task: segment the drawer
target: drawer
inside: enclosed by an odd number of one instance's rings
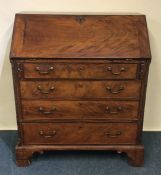
[[[139,102],[133,101],[82,101],[58,101],[30,100],[24,101],[26,100],[22,101],[22,108],[23,118],[25,121],[32,120],[30,121],[39,120],[44,120],[61,119],[59,120],[66,119],[117,119],[122,120],[133,119],[137,119]]]
[[[23,123],[22,126],[24,137],[24,144],[75,144],[73,145],[82,144],[135,144],[137,135],[137,124],[133,123],[46,123],[42,124],[38,123]]]
[[[20,85],[21,95],[22,98],[71,98],[139,98],[140,94],[140,90],[141,82],[139,81],[72,81],[67,80],[63,81],[20,81]]]
[[[64,79],[68,78],[74,79],[78,78],[89,79],[134,79],[136,78],[137,70],[137,64],[115,64],[95,63],[55,63],[49,62],[51,63],[25,63],[23,64],[24,68],[24,78],[64,78]]]

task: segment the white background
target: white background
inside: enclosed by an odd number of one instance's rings
[[[152,63],[150,67],[150,72],[147,92],[147,96],[145,112],[144,130],[161,130],[161,0],[96,0],[0,0],[0,129],[16,129],[16,118],[14,102],[14,98],[11,73],[11,69],[9,61],[9,57],[10,44],[15,13],[23,12],[46,13],[91,13],[108,13],[112,12],[116,13],[123,12],[130,12],[142,13],[147,16],[147,20],[150,38],[151,47],[152,53]]]

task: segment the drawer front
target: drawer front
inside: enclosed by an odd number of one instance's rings
[[[136,78],[137,68],[137,64],[117,64],[91,63],[24,63],[24,78],[68,78],[75,79],[73,78],[94,79],[134,79]]]
[[[139,81],[33,81],[21,81],[20,83],[21,95],[22,98],[139,98],[141,82]]]
[[[34,121],[35,120],[42,120],[49,119],[47,120],[57,119],[61,119],[59,120],[66,119],[117,119],[122,120],[133,119],[137,119],[138,109],[138,102],[132,101],[127,101],[129,102],[123,101],[53,101],[33,100],[28,100],[26,101],[22,101],[22,103],[23,119],[27,121],[28,120]]]
[[[23,131],[24,135],[24,143],[27,144],[81,144],[135,144],[137,135],[137,125],[134,123],[53,123],[55,124],[50,123],[46,123],[42,124],[38,123],[33,124],[31,123],[26,123],[22,124],[22,126]]]

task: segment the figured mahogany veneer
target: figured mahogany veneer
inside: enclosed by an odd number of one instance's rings
[[[21,97],[24,98],[32,98],[30,99],[37,98],[121,98],[119,97],[126,98],[132,98],[136,99],[140,97],[140,92],[141,82],[139,81],[87,81],[73,81],[66,80],[62,81],[21,81],[20,83],[20,87]]]
[[[57,119],[61,120],[70,119],[106,119],[111,120],[115,119],[122,120],[137,120],[138,118],[138,114],[139,102],[135,101],[92,101],[58,101],[46,100],[48,101],[40,100],[23,100],[22,103],[22,112],[23,120],[29,121],[40,120],[48,120]]]
[[[58,78],[62,78],[66,79],[70,78],[77,79],[104,79],[135,79],[137,74],[137,64],[115,64],[95,63],[75,63],[75,64],[71,62],[69,63],[45,63],[41,62],[35,64],[31,63],[27,63],[23,64],[24,68],[24,77],[27,78],[53,78],[51,79]]]
[[[72,15],[35,15],[17,14],[15,23],[13,40],[15,41],[12,46],[11,57],[20,58],[65,58],[69,59],[74,58],[131,58],[151,58],[150,52],[147,33],[145,17],[144,15],[103,15],[105,16],[97,15],[86,15],[82,16]],[[83,17],[84,20],[79,20],[79,17]]]
[[[134,123],[130,123],[124,124],[118,123],[112,124],[114,123],[83,123],[79,122],[81,123],[52,123],[54,124],[48,123],[40,123],[32,124],[28,123],[22,124],[22,128],[24,132],[24,144],[30,144],[28,145],[37,144],[65,144],[69,145],[70,144],[76,145],[83,144],[81,145],[96,144],[117,144],[117,145],[126,143],[127,144],[135,144],[136,142],[137,132],[137,125]]]
[[[20,140],[16,147],[16,160],[18,166],[28,166],[34,152],[41,152],[51,150],[114,150],[120,152],[125,152],[129,158],[132,165],[137,166],[142,166],[144,158],[144,147],[141,143],[141,137],[143,122],[147,80],[148,76],[148,69],[150,64],[151,58],[145,15],[60,15],[16,14],[13,35],[10,57],[12,66],[18,129]]]

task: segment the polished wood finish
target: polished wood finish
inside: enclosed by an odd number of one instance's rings
[[[94,63],[71,63],[73,62],[67,63],[47,63],[41,62],[39,63],[27,63],[23,64],[24,68],[24,78],[50,78],[54,79],[58,78],[71,79],[99,79],[135,79],[137,74],[137,64],[114,64]]]
[[[24,98],[28,98],[32,99],[37,98],[91,98],[89,99],[96,98],[104,98],[102,99],[109,98],[129,98],[138,99],[140,95],[140,91],[141,83],[140,81],[92,81],[73,81],[66,80],[62,81],[21,81],[20,84],[21,97]]]
[[[138,118],[138,113],[139,103],[136,101],[92,101],[60,101],[46,100],[48,101],[40,100],[23,100],[22,103],[22,112],[23,120],[29,121],[52,120],[57,119],[61,120],[70,119],[81,119],[85,120],[92,119],[120,120],[137,120]]]
[[[132,15],[112,15],[104,16],[86,15],[82,16],[84,20],[82,22],[76,19],[81,16],[71,15],[29,15],[17,14],[15,22],[15,33],[13,37],[13,41],[11,53],[11,57],[18,58],[86,58],[138,58],[136,59],[145,58],[151,58],[147,33],[145,15],[139,15],[136,16]]]
[[[36,153],[42,154],[45,152],[41,150],[49,151],[48,150],[89,150],[111,150],[116,151],[117,149],[119,153],[126,153],[128,156],[129,160],[129,164],[130,164],[133,166],[143,166],[144,160],[144,149],[143,145],[139,144],[141,145],[80,145],[57,145],[27,145],[21,146],[19,143],[16,147],[16,162],[18,166],[29,166],[31,162],[31,159],[33,155],[33,153],[38,152]]]
[[[151,58],[145,15],[47,15],[17,14],[15,20],[10,57],[12,66],[18,129],[20,140],[16,147],[16,160],[18,166],[26,166],[30,164],[30,160],[34,152],[42,153],[49,150],[112,150],[126,153],[129,158],[129,162],[134,166],[142,166],[144,158],[144,147],[141,143],[141,137],[143,122],[148,71]]]
[[[127,124],[118,123],[112,124],[114,123],[83,123],[78,123],[42,123],[44,124],[38,123],[34,124],[28,123],[22,124],[22,127],[24,135],[24,144],[28,145],[37,144],[69,144],[76,145],[83,144],[81,145],[87,144],[85,145],[92,144],[117,144],[117,145],[126,143],[127,144],[134,144],[136,143],[137,129],[137,125],[134,123],[125,123]]]

